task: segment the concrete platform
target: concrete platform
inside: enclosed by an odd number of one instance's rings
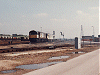
[[[100,53],[100,49],[97,50],[89,53],[84,54],[80,56],[67,61],[68,62],[65,62],[54,65],[47,67],[37,70],[24,74],[22,75],[98,75],[100,71],[99,68],[100,66],[99,65],[100,59],[99,61]]]

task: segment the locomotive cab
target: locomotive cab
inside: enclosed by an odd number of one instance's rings
[[[38,40],[37,36],[37,32],[33,30],[29,32],[29,38],[30,42],[37,42]]]

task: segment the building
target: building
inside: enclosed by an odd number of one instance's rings
[[[99,37],[94,37],[94,35],[90,36],[82,36],[82,41],[88,41],[99,42],[100,40],[100,35],[97,36]]]
[[[92,36],[82,36],[82,41],[93,41],[94,37]]]

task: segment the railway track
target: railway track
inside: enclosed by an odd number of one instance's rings
[[[4,49],[0,49],[0,53],[4,53],[13,52],[19,52],[23,51],[36,50],[49,49],[53,49],[61,47],[73,47],[74,45],[74,43],[66,44],[62,42],[63,43],[54,43],[54,45],[49,46],[47,46],[43,45],[45,46],[40,46],[36,47],[35,45],[35,47],[21,48],[15,48],[13,47]],[[98,45],[99,47],[100,44],[98,42],[94,43],[95,42],[91,43],[91,45]],[[85,45],[89,45],[90,43],[91,42],[84,42]],[[83,43],[82,42],[82,44],[83,44]]]
[[[56,45],[48,46],[36,47],[24,48],[12,48],[14,47],[4,49],[0,49],[0,53],[4,53],[13,52],[18,52],[31,50],[36,50],[49,49],[54,49],[60,47],[71,47],[75,45],[65,44],[67,45]]]

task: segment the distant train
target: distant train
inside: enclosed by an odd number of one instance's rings
[[[51,35],[48,33],[41,32],[39,31],[31,30],[29,33],[29,38],[30,42],[45,42],[50,41],[50,39]]]

